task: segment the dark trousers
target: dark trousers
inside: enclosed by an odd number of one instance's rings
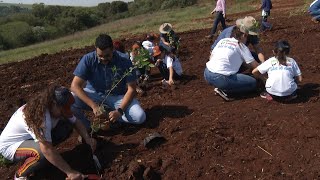
[[[50,164],[45,157],[41,151],[40,148],[39,142],[35,142],[32,138],[31,140],[27,140],[22,143],[16,151],[15,154],[14,158],[14,162],[24,161],[24,162],[19,168],[16,173],[19,177],[21,176],[26,177],[35,172],[43,168],[48,166]],[[55,128],[51,130],[52,138],[52,145],[56,145],[62,142],[66,139],[71,135],[73,129],[73,125],[67,120],[60,120]]]
[[[225,19],[223,16],[223,12],[219,11],[218,11],[214,14],[216,15],[213,23],[213,27],[211,31],[211,35],[214,35],[216,32],[218,24],[221,22],[222,28],[224,29],[226,28]]]
[[[163,78],[168,81],[169,80],[169,76],[170,74],[169,70],[166,65],[165,63],[161,62],[160,63],[158,67],[159,70]],[[181,78],[181,76],[179,75],[174,71],[173,79],[176,80],[180,80]]]
[[[262,16],[261,25],[261,31],[263,31],[267,29],[270,29],[272,25],[268,22],[268,18],[270,15],[270,11],[266,11],[265,10],[266,14],[265,16]]]

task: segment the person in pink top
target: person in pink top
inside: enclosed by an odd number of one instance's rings
[[[218,25],[221,21],[222,28],[225,29],[226,27],[225,21],[226,15],[226,7],[225,0],[214,0],[217,1],[215,9],[210,13],[213,14],[215,13],[215,18],[213,24],[213,26],[211,32],[207,37],[207,38],[211,39],[215,35],[217,28]]]

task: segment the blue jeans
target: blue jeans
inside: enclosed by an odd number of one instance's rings
[[[142,124],[146,119],[146,115],[144,111],[140,105],[137,99],[133,99],[131,102],[124,111],[124,112],[123,116],[119,119],[118,118],[118,122],[121,122],[133,124]],[[84,110],[92,110],[89,106],[76,96],[74,94],[75,102],[74,104],[73,104],[71,109],[74,114],[85,126],[88,130],[90,127],[90,122],[85,115],[83,111]],[[109,95],[105,101],[104,101],[103,105],[113,110],[117,109],[120,105],[124,96],[125,95]],[[101,103],[106,95],[96,93],[89,90],[84,89],[84,90],[88,97],[98,104],[102,104]]]
[[[224,91],[227,93],[235,94],[249,92],[254,91],[256,88],[256,79],[250,76],[238,73],[239,74],[230,75],[228,76],[216,73],[214,73],[205,68],[204,75],[205,80],[211,85]]]
[[[213,27],[211,31],[211,35],[214,35],[216,32],[218,24],[221,22],[222,26],[223,30],[224,29],[226,28],[225,19],[223,16],[223,12],[219,11],[218,11],[215,13],[216,15],[215,19],[213,23]]]
[[[261,25],[261,31],[264,31],[268,29],[270,30],[272,27],[272,25],[268,22],[267,18],[268,20],[268,16],[270,16],[270,11],[265,11],[266,15],[264,16],[262,16]]]

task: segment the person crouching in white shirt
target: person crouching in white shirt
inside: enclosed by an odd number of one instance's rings
[[[297,83],[302,81],[302,77],[301,72],[295,60],[287,56],[290,51],[290,46],[288,42],[284,40],[279,40],[275,45],[273,52],[275,56],[270,58],[266,61],[253,70],[252,73],[257,77],[264,78],[260,75],[267,73],[268,77],[265,84],[266,92],[263,92],[259,95],[263,98],[265,98],[268,100],[272,100],[287,101],[295,99],[297,96],[296,89],[297,91]]]
[[[244,63],[248,65],[253,69],[259,65],[254,59],[250,52],[248,48],[244,43],[247,39],[249,30],[247,25],[244,24],[234,29],[232,33],[231,38],[225,38],[219,41],[218,43],[212,51],[210,56],[210,60],[206,63],[206,67],[204,71],[204,77],[207,82],[216,88],[213,90],[225,100],[228,101],[230,100],[230,95],[245,93],[253,91],[256,89],[256,79],[248,75],[238,73],[240,66]]]
[[[155,60],[155,64],[158,68],[163,78],[162,83],[165,86],[169,85],[172,86],[176,83],[174,82],[182,79],[183,72],[181,64],[178,57],[174,55],[174,52],[170,52],[160,46],[155,46],[153,51],[153,55]]]

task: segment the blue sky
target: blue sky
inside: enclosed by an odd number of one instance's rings
[[[15,3],[30,4],[39,3],[43,3],[47,5],[59,5],[76,6],[96,6],[100,3],[107,2],[111,2],[114,0],[0,0],[0,2],[7,3]],[[125,2],[132,1],[134,0],[132,0],[121,0]]]

